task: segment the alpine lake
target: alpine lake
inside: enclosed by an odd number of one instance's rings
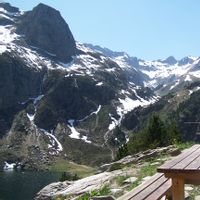
[[[44,187],[49,184],[53,182],[59,181],[60,176],[61,178],[61,173],[59,172],[39,171],[25,171],[5,170],[7,171],[0,172],[0,200],[33,200],[37,193]]]

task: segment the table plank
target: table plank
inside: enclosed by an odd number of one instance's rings
[[[188,149],[183,153],[182,153],[178,156],[159,167],[158,167],[157,171],[160,172],[164,172],[165,174],[166,170],[168,170],[172,168],[180,162],[185,159],[185,157],[189,156],[198,149],[200,149],[200,145],[193,145],[192,147]]]
[[[188,166],[194,162],[195,162],[195,161],[200,155],[200,148],[199,148],[194,151],[188,156],[187,156],[182,160],[171,168],[172,169],[177,170],[181,170],[186,168],[189,169],[191,168],[187,168]],[[195,164],[193,167],[196,166]],[[199,167],[195,168],[198,169],[198,168]]]
[[[193,170],[197,169],[200,170],[200,153],[199,156],[191,163],[184,169],[187,170],[189,170],[187,169]]]

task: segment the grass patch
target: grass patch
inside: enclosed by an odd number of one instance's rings
[[[128,190],[131,190],[141,184],[142,179],[148,176],[153,176],[156,172],[157,168],[158,167],[153,165],[147,164],[149,165],[144,166],[139,170],[137,178],[138,176],[138,179],[133,183],[129,186]]]
[[[129,179],[129,176],[117,176],[115,179],[115,180],[117,184],[117,185],[122,186],[124,182],[128,177]]]
[[[139,175],[139,179],[140,177],[141,179],[148,176],[152,176],[156,173],[157,167],[157,166],[152,165],[148,165],[143,167],[140,169]]]
[[[181,150],[183,150],[189,148],[195,144],[195,142],[191,141],[191,142],[177,143],[176,142],[175,147]]]
[[[110,193],[110,188],[106,185],[105,185],[98,191],[99,190],[94,190],[85,194],[80,197],[77,198],[77,200],[87,200],[92,197],[97,196],[105,196],[110,194],[111,192]]]
[[[65,200],[66,198],[66,196],[64,195],[60,195],[55,198],[52,199],[54,200]]]
[[[195,188],[193,190],[189,192],[189,196],[188,200],[195,200],[195,197],[200,195],[200,186],[194,186],[194,185],[191,187]]]
[[[73,174],[77,174],[78,176],[78,177],[82,178],[95,174],[96,170],[97,169],[88,166],[76,164],[77,163],[70,162],[63,159],[57,159],[53,164],[49,166],[49,170],[55,172],[68,172]]]

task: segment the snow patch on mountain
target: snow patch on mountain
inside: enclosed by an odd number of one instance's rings
[[[11,171],[15,168],[16,164],[17,163],[10,163],[9,165],[9,163],[5,161],[4,164],[3,170],[11,170]]]
[[[109,114],[109,115],[111,119],[111,123],[108,128],[108,130],[112,131],[112,130],[116,128],[116,126],[118,126],[120,124],[121,120],[118,120],[113,117],[112,114]]]
[[[200,70],[198,71],[194,71],[189,73],[189,75],[191,75],[197,78],[200,78]]]
[[[43,131],[44,134],[48,136],[50,144],[48,144],[48,148],[50,149],[49,154],[54,155],[60,154],[58,153],[64,150],[63,149],[63,148],[61,144],[55,136],[56,135],[54,135],[43,129],[41,129],[39,130]]]
[[[11,17],[18,17],[24,14],[24,11],[20,10],[17,12],[10,12],[5,9],[2,7],[0,7],[0,13],[4,13],[7,17],[7,15]]]
[[[131,111],[135,108],[140,106],[144,107],[154,103],[159,99],[157,97],[153,97],[148,100],[146,100],[142,98],[137,95],[138,99],[134,100],[129,97],[128,96],[123,99],[120,98],[118,99],[121,104],[122,105],[118,106],[117,111],[120,116],[122,116],[130,111]]]
[[[174,89],[178,84],[179,86],[180,80],[177,80],[174,85],[171,86],[169,90],[170,90]]]
[[[187,81],[192,82],[192,80],[190,76],[191,75],[186,75],[185,81]]]
[[[35,117],[35,114],[31,114],[27,113],[27,117],[29,118],[30,122],[33,122]]]
[[[85,142],[91,144],[92,143],[89,139],[88,141],[88,137],[86,136],[82,136],[81,139]]]
[[[200,90],[200,87],[198,86],[196,87],[191,90],[189,90],[189,95],[193,94],[195,92]]]
[[[200,78],[200,74],[198,70],[193,71],[193,68],[198,64],[200,59],[197,57],[186,57],[183,62],[183,59],[173,64],[163,63],[162,60],[156,61],[140,61],[139,63],[142,68],[142,70],[141,70],[144,74],[148,75],[150,80],[146,82],[145,81],[145,86],[152,87],[150,88],[155,88],[162,83],[163,85],[167,84],[167,85],[172,83],[173,80],[174,84],[170,89],[171,90],[179,84],[182,82],[179,80],[181,77],[185,77],[184,81],[192,81],[191,77],[188,75],[196,76],[194,77]],[[145,66],[147,67],[145,69],[144,65]]]
[[[129,58],[128,54],[124,54],[123,56],[119,56],[114,58],[114,60],[120,67],[125,69],[129,68],[133,68],[134,66],[129,65],[126,60],[127,59]]]
[[[88,136],[81,136],[81,133],[80,133],[76,130],[74,126],[75,122],[75,120],[74,119],[70,119],[69,121],[68,119],[68,127],[71,131],[71,135],[70,133],[69,137],[75,139],[80,139],[86,142],[86,143],[90,143],[92,142],[88,140],[87,137]],[[91,113],[83,118],[84,119],[76,120],[76,121],[80,123],[81,122],[85,121],[86,120],[91,116],[93,115],[97,115],[100,111],[102,106],[100,105],[99,105],[96,111],[91,112]]]
[[[68,120],[69,125],[67,126],[70,128],[71,132],[72,133],[68,136],[71,138],[76,139],[80,139],[87,143],[91,143],[92,142],[88,140],[87,136],[83,136],[85,135],[81,136],[81,135],[75,128],[74,126],[75,120],[74,120],[70,119],[72,120]]]
[[[97,115],[101,109],[102,107],[103,106],[99,105],[96,111],[91,112],[90,114],[86,116],[82,119],[78,120],[79,122],[83,122],[84,121],[94,114]]]
[[[0,46],[0,54],[4,53],[6,51],[10,51],[10,49],[12,46],[12,42],[20,36],[18,35],[17,34],[13,32],[13,27],[9,25],[6,26],[0,26],[0,39],[1,37]]]
[[[98,86],[102,86],[103,84],[103,82],[99,82],[95,85]]]
[[[13,19],[8,16],[4,14],[1,14],[0,12],[0,18],[10,19],[8,20],[13,21]],[[1,9],[0,8],[0,10],[1,10]]]
[[[71,133],[69,136],[71,138],[76,139],[80,139],[80,133],[74,128],[74,124],[75,120],[70,119],[69,121],[68,119],[69,126],[68,124],[69,129],[70,127]]]

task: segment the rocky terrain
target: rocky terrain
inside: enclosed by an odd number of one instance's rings
[[[115,165],[115,170],[111,171],[111,167],[108,171],[82,179],[78,180],[74,182],[67,181],[55,183],[50,184],[41,190],[37,195],[36,200],[65,199],[83,199],[92,199],[92,196],[99,196],[99,194],[93,191],[101,191],[103,187],[108,189],[103,196],[112,196],[116,198],[116,199],[128,191],[145,181],[152,176],[156,172],[156,168],[163,163],[175,156],[179,155],[182,151],[180,149],[173,146],[169,146],[167,147],[150,150],[126,157],[118,161],[117,163],[122,165],[116,169],[116,163],[112,163],[108,164],[114,168]],[[198,195],[199,188],[191,185],[186,185],[185,188],[186,194],[186,198],[193,198]],[[87,198],[86,198],[86,194],[88,194]],[[103,169],[105,166],[102,166]]]
[[[129,55],[123,52],[115,52],[105,48],[88,44],[82,44],[76,41],[68,25],[58,11],[44,4],[40,4],[31,11],[23,12],[7,3],[0,3],[0,34],[1,38],[0,45],[0,114],[0,166],[2,170],[5,163],[13,163],[26,169],[46,169],[59,158],[85,165],[97,166],[110,161],[116,157],[116,152],[121,145],[127,142],[135,130],[139,129],[151,113],[158,112],[166,119],[173,117],[182,129],[184,139],[198,140],[198,124],[188,124],[184,122],[196,122],[200,119],[198,101],[200,97],[199,88],[200,71],[199,66],[200,58],[188,56],[180,60],[170,57],[166,59],[153,61],[146,61]],[[186,131],[192,129],[191,134]]]

